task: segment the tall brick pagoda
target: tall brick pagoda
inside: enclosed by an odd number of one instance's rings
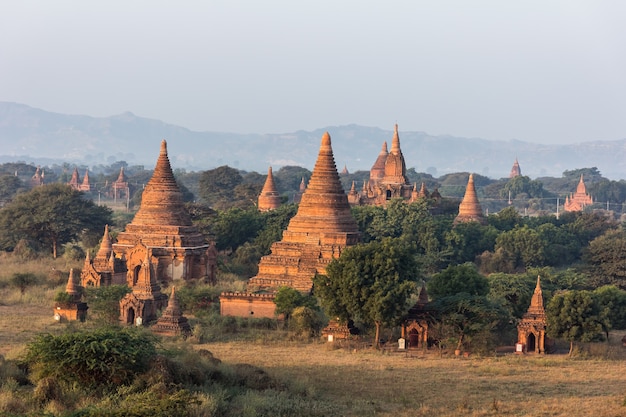
[[[168,157],[166,140],[163,140],[153,175],[143,191],[141,205],[132,222],[117,237],[117,242],[112,245],[112,249],[116,256],[125,260],[128,273],[127,281],[133,281],[133,276],[137,275],[136,269],[145,261],[144,251],[139,251],[141,255],[135,256],[134,248],[141,244],[149,253],[148,259],[154,270],[156,281],[165,282],[180,279],[202,279],[213,282],[215,278],[216,265],[215,252],[195,226],[192,225],[191,219],[183,203],[182,194],[175,180]]]
[[[281,206],[281,197],[276,188],[272,171],[271,165],[268,170],[267,177],[262,190],[259,196],[258,201],[258,211],[268,211],[273,210]]]
[[[486,219],[484,218],[480,204],[477,197],[474,181],[473,174],[470,174],[464,197],[459,207],[459,213],[454,220],[454,224],[466,222],[478,222],[482,224],[486,224]]]
[[[272,293],[282,286],[289,286],[307,294],[312,288],[312,278],[317,273],[325,273],[326,265],[339,256],[345,247],[358,243],[359,239],[358,227],[351,213],[347,197],[341,185],[333,154],[330,135],[326,132],[322,138],[319,154],[309,182],[299,204],[298,212],[290,221],[281,241],[273,243],[271,253],[260,260],[258,275],[248,281],[248,291],[264,291],[266,294],[244,293],[224,293],[220,298],[222,315],[248,316],[252,314],[256,317],[273,316],[274,306],[267,303],[273,300]]]
[[[325,273],[325,267],[333,259],[339,256],[343,248],[357,243],[359,239],[358,227],[351,213],[347,198],[339,179],[332,150],[330,134],[324,133],[318,157],[311,178],[299,204],[298,212],[290,221],[281,241],[272,245],[270,254],[261,259],[257,276],[249,280],[249,287],[268,288],[277,288],[281,286],[289,286],[308,293],[312,287],[312,277],[317,273]]]

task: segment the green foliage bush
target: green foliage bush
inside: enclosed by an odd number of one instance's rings
[[[41,334],[28,344],[23,361],[32,371],[32,376],[37,380],[48,377],[70,384],[76,383],[93,388],[109,388],[116,385],[129,383],[138,374],[146,371],[151,360],[156,354],[156,340],[153,335],[141,329],[131,327],[123,328],[107,327],[89,331],[81,331],[57,335]]]
[[[42,279],[37,275],[33,273],[15,273],[11,276],[10,281],[11,285],[19,289],[22,295],[26,292],[26,289],[30,286],[36,285],[41,283]]]
[[[96,321],[100,321],[104,323],[113,324],[118,323],[120,314],[119,302],[124,296],[131,291],[129,287],[125,285],[110,285],[112,286],[90,287],[85,288],[85,300],[89,307],[89,315]]]

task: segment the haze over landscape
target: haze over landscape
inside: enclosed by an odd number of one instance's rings
[[[54,112],[104,117],[130,111],[142,117],[162,120],[197,131],[245,133],[282,133],[338,125],[356,124],[389,129],[397,121],[404,130],[497,140],[514,139],[537,143],[572,143],[585,141],[624,139],[626,130],[625,27],[622,22],[626,4],[614,1],[525,2],[518,4],[495,1],[461,2],[393,1],[389,2],[325,1],[298,3],[276,0],[261,3],[246,1],[189,2],[183,5],[160,1],[110,2],[83,2],[72,0],[45,2],[28,0],[0,5],[0,77],[4,80],[0,93],[0,100],[21,103]]]

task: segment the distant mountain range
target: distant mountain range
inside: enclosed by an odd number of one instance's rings
[[[129,112],[105,118],[53,113],[16,103],[0,102],[0,162],[19,161],[44,165],[66,162],[91,166],[123,160],[132,165],[144,165],[150,170],[157,159],[161,139],[167,139],[170,159],[174,168],[183,168],[189,170],[204,170],[226,165],[243,170],[264,173],[271,164],[275,170],[285,165],[296,165],[312,169],[317,155],[322,134],[326,131],[330,132],[336,162],[339,170],[346,166],[349,171],[369,170],[379,154],[383,141],[391,145],[393,126],[386,130],[378,128],[353,125],[324,127],[314,131],[301,131],[279,134],[242,134],[211,132],[197,132],[157,120],[139,117]],[[565,170],[597,167],[604,176],[611,179],[626,179],[626,139],[611,141],[596,141],[565,145],[536,144],[520,141],[492,141],[476,138],[465,138],[449,136],[433,136],[423,132],[406,132],[399,126],[401,147],[408,168],[430,173],[436,177],[453,172],[473,172],[493,178],[507,177],[516,157],[524,174],[533,178],[547,176],[560,177]]]

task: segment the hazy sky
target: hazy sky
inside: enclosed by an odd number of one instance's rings
[[[341,0],[325,1],[232,0],[190,1],[56,1],[4,0],[0,2],[0,101],[13,101],[55,112],[108,117],[126,111],[196,130],[248,133],[280,133],[353,123],[391,130],[397,121],[401,130],[500,140],[518,139],[531,142],[562,143],[626,138],[626,1],[533,1],[364,1]]]

